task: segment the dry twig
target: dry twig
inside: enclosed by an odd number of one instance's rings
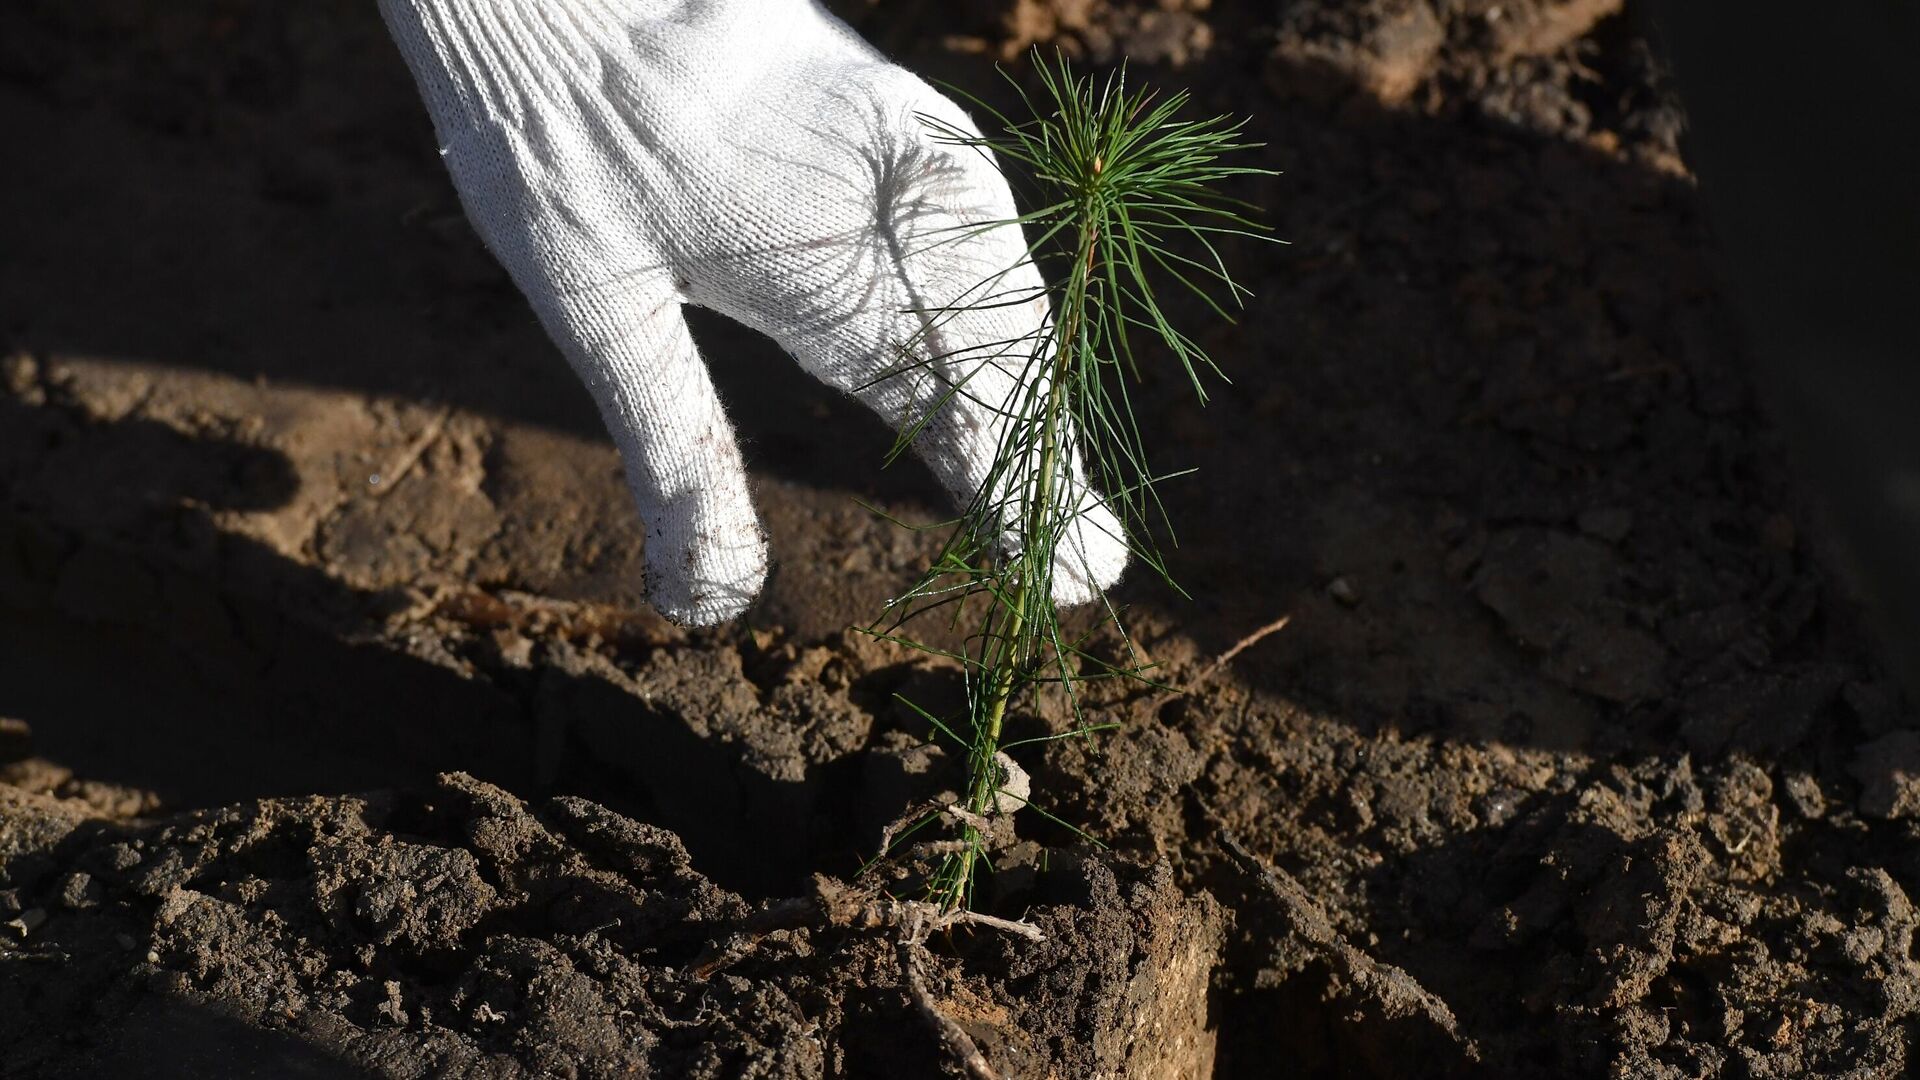
[[[376,475],[375,498],[384,498],[412,471],[428,450],[444,433],[446,425],[454,411],[448,406],[431,416],[422,431],[413,439],[389,468]]]
[[[1280,617],[1245,636],[1221,654],[1188,685],[1189,690],[1197,688],[1213,678],[1244,651],[1287,626],[1291,618],[1290,614]]]
[[[1195,692],[1215,677],[1243,652],[1286,627],[1292,617],[1288,613],[1248,634],[1220,654],[1197,675],[1183,686],[1162,690],[1157,693],[1136,696],[1130,700],[1137,715],[1151,714],[1181,696]]]

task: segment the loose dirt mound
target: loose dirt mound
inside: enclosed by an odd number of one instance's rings
[[[966,959],[934,962],[909,953],[883,904],[822,878],[813,896],[761,912],[699,876],[674,835],[567,796],[533,809],[497,788],[454,774],[423,794],[268,801],[140,825],[105,825],[71,802],[10,794],[8,851],[9,899],[31,944],[9,950],[0,1022],[10,1075],[305,1075],[474,1076],[651,1075],[701,1077],[923,1074],[955,1053],[942,1048],[942,1017],[1013,1075],[1206,1075],[1214,1057],[1205,999],[1221,936],[1215,907],[1179,896],[1167,871],[1124,885],[1104,863],[1074,860],[1050,874],[1049,889],[1078,895],[1032,908],[1029,923],[1045,939],[961,940]]]
[[[1882,674],[1753,399],[1678,143],[1682,120],[1631,4],[1398,0],[1263,8],[1176,3],[840,4],[866,35],[917,69],[993,94],[989,61],[1042,41],[1195,92],[1202,107],[1248,114],[1276,177],[1243,190],[1293,247],[1229,246],[1257,296],[1239,325],[1209,331],[1235,385],[1202,410],[1168,370],[1134,392],[1161,468],[1201,470],[1163,492],[1183,542],[1170,559],[1192,602],[1135,580],[1119,596],[1182,698],[1114,686],[1089,703],[1123,729],[1026,752],[1043,806],[1112,846],[1096,857],[1070,829],[1025,814],[983,901],[1046,929],[1046,945],[973,929],[929,941],[924,1009],[894,928],[847,916],[841,892],[899,809],[953,787],[957,764],[895,694],[937,709],[960,693],[955,671],[845,633],[910,577],[932,540],[879,523],[853,500],[931,520],[939,493],[921,471],[877,469],[891,436],[747,333],[707,319],[696,328],[746,447],[780,567],[745,626],[687,635],[641,606],[642,537],[594,411],[461,220],[418,105],[369,4],[25,0],[0,31],[0,128],[31,161],[1,176],[0,279],[0,716],[0,809],[0,1074],[469,1074],[960,1075],[965,1060],[933,1018],[950,1018],[1004,1076],[1269,1075],[1281,1060],[1302,1075],[1897,1076],[1907,1067],[1920,981],[1911,952],[1920,869],[1920,725]],[[1291,622],[1216,669],[1213,660],[1284,615]],[[1060,716],[1015,717],[1020,738],[1059,731]]]

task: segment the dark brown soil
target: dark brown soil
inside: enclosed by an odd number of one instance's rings
[[[6,850],[13,897],[53,898],[56,913],[7,956],[8,1072],[17,1075],[507,1076],[640,1075],[710,1077],[922,1074],[945,1056],[935,1028],[920,1019],[892,925],[857,915],[865,901],[823,879],[792,917],[755,918],[748,904],[700,876],[676,836],[571,796],[532,809],[500,789],[456,773],[414,796],[306,797],[259,802],[142,825],[109,825],[57,800],[6,792],[8,821],[32,836]],[[1190,1075],[1210,1068],[1214,1041],[1205,1028],[1208,976],[1219,955],[1220,918],[1211,903],[1181,898],[1166,867],[1126,885],[1101,863],[1072,859],[1050,868],[1047,888],[1063,895],[1030,911],[1044,944],[977,941],[929,975],[942,986],[939,1008],[1015,1075],[1139,1075],[1167,1063]]]
[[[742,433],[780,566],[746,625],[689,635],[643,609],[641,534],[593,409],[460,218],[406,76],[365,0],[272,5],[242,0],[22,0],[0,15],[0,125],[15,158],[0,180],[0,694],[0,1076],[964,1076],[950,1019],[1001,1076],[1895,1076],[1905,1073],[1920,996],[1912,894],[1920,888],[1920,725],[1884,674],[1752,389],[1679,140],[1684,121],[1631,6],[1605,0],[1303,0],[1275,8],[1192,1],[838,4],[871,40],[920,71],[994,93],[990,62],[1040,41],[1195,93],[1202,107],[1248,114],[1277,177],[1247,189],[1291,247],[1242,244],[1227,253],[1259,295],[1239,325],[1210,333],[1234,384],[1201,409],[1170,370],[1137,391],[1162,467],[1201,470],[1166,490],[1188,602],[1141,579],[1120,590],[1148,652],[1187,682],[1256,628],[1292,620],[1175,699],[1117,688],[1094,705],[1124,728],[1026,755],[1042,805],[1111,848],[1028,814],[988,888],[987,909],[1039,925],[1046,942],[961,927],[913,950],[857,870],[897,811],[952,784],[956,763],[894,694],[932,705],[959,693],[953,671],[844,632],[908,579],[931,542],[874,520],[855,497],[910,517],[937,512],[935,485],[911,467],[878,470],[890,436],[751,335],[709,318],[695,327]]]

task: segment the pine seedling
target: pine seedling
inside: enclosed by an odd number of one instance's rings
[[[971,907],[979,870],[989,862],[993,817],[1026,805],[1058,822],[1019,782],[1003,736],[1008,713],[1040,693],[1064,694],[1074,723],[1056,738],[1085,736],[1106,727],[1083,714],[1078,686],[1094,678],[1149,679],[1116,609],[1102,597],[1093,629],[1069,638],[1053,603],[1056,557],[1086,509],[1074,495],[1073,451],[1116,517],[1135,564],[1172,583],[1152,536],[1171,533],[1147,451],[1129,394],[1145,363],[1175,361],[1202,402],[1218,369],[1196,340],[1174,326],[1161,293],[1188,291],[1222,319],[1244,299],[1217,249],[1223,237],[1253,235],[1243,204],[1220,193],[1223,182],[1265,171],[1227,163],[1243,143],[1243,121],[1182,118],[1188,96],[1129,87],[1125,68],[1101,80],[1075,74],[1063,58],[1034,54],[1039,86],[1032,94],[1015,84],[1026,119],[1014,120],[962,93],[987,121],[984,137],[926,117],[938,140],[995,156],[1035,208],[1018,218],[1051,295],[1054,319],[1029,339],[1001,345],[1023,365],[1012,400],[988,403],[1006,418],[992,470],[931,566],[868,632],[954,658],[965,673],[966,715],[942,718],[907,701],[939,736],[966,748],[968,769],[962,807],[935,810],[900,831],[899,840],[943,819],[959,834],[936,845],[943,858],[928,880],[930,899],[949,910]],[[962,652],[936,650],[910,636],[910,622],[939,615],[967,631]],[[1095,656],[1086,643],[1104,625],[1119,639],[1118,661]],[[944,312],[975,304],[1022,303],[985,285]],[[893,452],[905,450],[920,428],[911,424]]]

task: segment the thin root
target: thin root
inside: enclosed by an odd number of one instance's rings
[[[999,1080],[999,1074],[994,1070],[970,1035],[956,1022],[941,1011],[927,987],[921,964],[925,935],[933,928],[922,909],[928,905],[915,905],[898,945],[900,960],[909,990],[919,1012],[959,1059],[973,1080]]]
[[[973,846],[969,841],[962,839],[952,839],[939,841],[930,841],[912,846],[908,851],[914,861],[960,854]]]
[[[991,824],[984,815],[975,814],[958,804],[953,804],[944,808],[944,812],[963,825],[970,826],[980,833],[985,834],[991,831]]]
[[[961,910],[943,911],[937,904],[872,897],[860,889],[850,889],[821,877],[816,896],[793,898],[776,903],[749,918],[689,970],[694,979],[704,981],[753,954],[768,935],[779,930],[829,926],[863,929],[895,927],[921,942],[928,934],[965,924],[1009,933],[1039,944],[1047,939],[1043,930],[1031,923]]]
[[[901,833],[907,830],[931,812],[941,809],[939,800],[927,800],[913,806],[892,821],[882,830],[881,839],[877,853],[868,866],[875,866],[885,860],[891,852],[894,843]]]
[[[925,923],[929,930],[942,930],[958,924],[976,925],[1016,935],[1037,943],[1045,942],[1045,934],[1039,927],[1021,920],[1013,920],[987,915],[958,908],[943,912],[935,905],[915,901],[903,902],[903,906],[925,910]]]

